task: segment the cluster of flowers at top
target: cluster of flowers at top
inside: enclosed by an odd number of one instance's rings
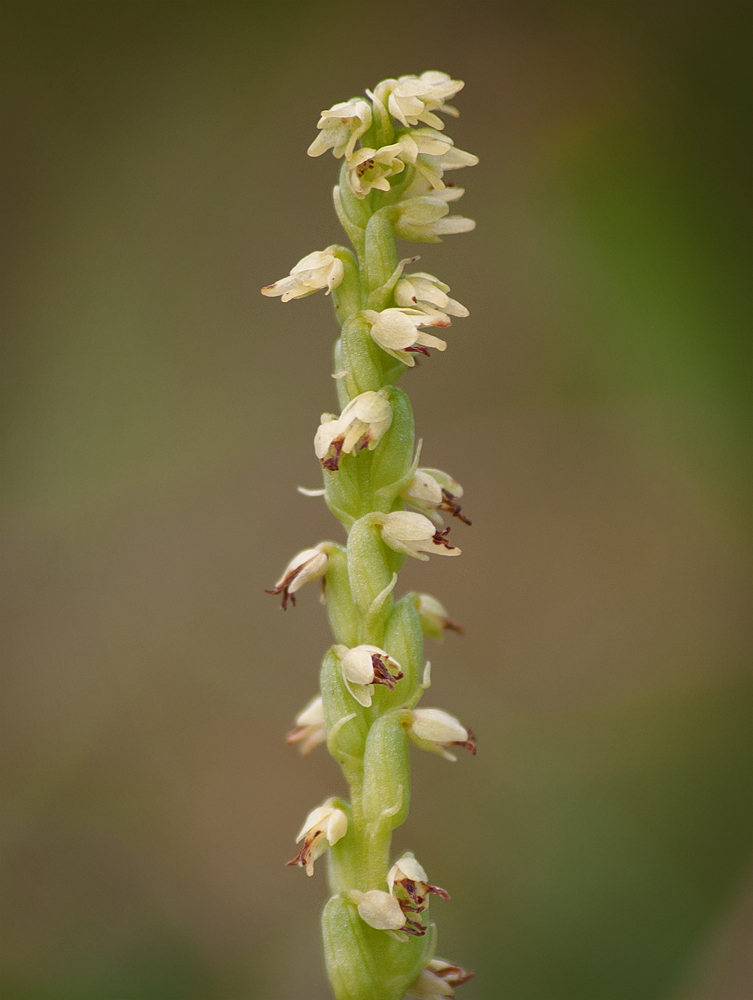
[[[318,156],[331,149],[336,158],[345,157],[347,182],[354,195],[362,200],[374,189],[390,192],[391,178],[403,173],[407,166],[414,166],[418,181],[416,194],[431,189],[444,191],[443,175],[445,171],[473,165],[479,161],[474,155],[455,148],[453,140],[443,134],[444,122],[434,113],[438,111],[457,116],[457,110],[444,102],[462,90],[463,82],[453,80],[445,73],[429,71],[417,76],[412,75],[381,81],[373,92],[367,91],[368,100],[358,97],[337,104],[322,113],[318,124],[319,134],[308,149],[309,156]],[[389,123],[389,135],[396,141],[373,147],[370,142],[378,143],[385,122]],[[367,144],[355,147],[359,141]]]

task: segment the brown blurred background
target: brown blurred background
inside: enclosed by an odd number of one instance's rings
[[[4,640],[3,1000],[325,1000],[317,915],[326,893],[324,878],[285,868],[301,818],[326,795],[344,791],[338,770],[321,749],[303,760],[282,740],[295,714],[313,694],[328,633],[313,587],[285,616],[264,592],[296,550],[341,533],[320,502],[295,493],[320,481],[311,441],[321,411],[335,406],[328,354],[337,329],[323,295],[282,306],[257,294],[307,253],[341,239],[329,199],[336,163],[305,156],[320,111],[390,76],[438,68],[467,81],[448,133],[482,160],[462,177],[476,232],[420,248],[421,267],[444,278],[472,313],[448,331],[449,351],[406,375],[427,464],[446,468],[464,484],[473,528],[455,527],[463,558],[408,566],[399,584],[436,593],[468,633],[428,647],[435,674],[430,700],[474,726],[480,755],[451,764],[415,753],[415,803],[395,850],[413,848],[453,902],[435,904],[441,954],[478,970],[464,1000],[744,1000],[753,977],[744,948],[753,910],[747,515],[748,272],[750,4],[712,0],[396,4],[192,2],[27,2],[3,5],[5,264]]]

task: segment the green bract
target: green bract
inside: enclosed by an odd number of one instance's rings
[[[457,114],[446,102],[464,86],[441,72],[384,80],[372,91],[322,111],[310,156],[330,151],[343,162],[333,195],[336,213],[355,251],[336,244],[304,256],[286,277],[262,290],[285,301],[323,290],[331,296],[341,332],[333,351],[338,413],[323,413],[313,444],[324,476],[322,493],[329,508],[348,533],[347,543],[321,542],[295,555],[270,593],[280,594],[284,609],[306,583],[320,581],[335,644],[323,655],[319,695],[299,714],[289,740],[307,752],[323,741],[342,768],[350,790],[349,801],[332,798],[310,810],[298,839],[299,853],[288,863],[314,873],[314,861],[326,853],[331,896],[322,917],[326,964],[336,1000],[400,1000],[413,989],[417,995],[447,997],[473,973],[434,957],[435,928],[428,920],[428,894],[449,898],[445,890],[427,882],[423,867],[409,853],[393,864],[390,833],[407,819],[410,799],[409,742],[452,759],[448,747],[463,746],[475,753],[474,735],[446,711],[415,708],[429,684],[429,665],[423,662],[423,635],[441,639],[444,629],[460,630],[436,599],[426,594],[394,597],[399,572],[408,556],[427,562],[431,555],[460,555],[441,518],[448,514],[469,524],[456,502],[463,490],[449,474],[435,468],[420,468],[409,396],[394,384],[433,350],[444,351],[448,344],[422,327],[450,327],[451,319],[468,315],[468,309],[448,295],[449,286],[430,273],[405,271],[418,258],[398,259],[396,237],[425,243],[474,228],[472,220],[449,214],[449,203],[462,195],[462,189],[444,184],[444,172],[476,164],[476,157],[455,147],[437,113]]]

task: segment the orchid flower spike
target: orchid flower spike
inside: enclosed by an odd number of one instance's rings
[[[338,418],[331,414],[323,414],[314,441],[315,452],[324,468],[334,472],[338,470],[341,453],[351,454],[366,447],[373,450],[392,423],[392,409],[384,390],[364,392],[350,401]]]
[[[294,556],[273,588],[264,592],[274,595],[282,594],[282,609],[286,610],[288,599],[295,607],[296,601],[294,593],[307,583],[324,578],[328,564],[328,557],[327,550],[331,543],[323,542],[312,548],[303,550]]]
[[[448,347],[438,334],[469,310],[450,295],[450,286],[428,271],[406,273],[420,258],[400,259],[397,238],[432,244],[446,235],[471,231],[476,223],[450,210],[463,193],[449,173],[478,163],[477,156],[458,148],[446,132],[443,116],[458,114],[448,103],[464,86],[444,72],[431,71],[382,80],[374,90],[322,110],[308,154],[314,157],[330,152],[340,164],[332,195],[335,213],[353,249],[334,244],[303,257],[286,276],[261,290],[285,302],[321,291],[330,294],[340,332],[332,353],[338,412],[323,412],[314,437],[314,452],[322,468],[322,489],[298,489],[307,496],[320,496],[347,533],[347,544],[324,541],[295,555],[269,594],[280,595],[283,611],[304,584],[319,580],[333,637],[320,665],[320,691],[298,714],[286,741],[305,754],[324,742],[349,784],[349,801],[331,797],[309,813],[297,838],[298,854],[288,863],[313,873],[316,860],[329,850],[327,869],[330,894],[321,919],[327,969],[336,1000],[411,996],[444,1000],[473,974],[433,956],[435,936],[427,909],[432,896],[449,899],[447,891],[431,883],[414,855],[406,853],[392,864],[392,832],[406,821],[411,803],[410,741],[449,760],[456,745],[475,753],[475,735],[446,711],[416,708],[431,684],[431,664],[425,659],[423,635],[441,639],[446,630],[462,631],[435,597],[411,592],[398,599],[394,593],[405,556],[426,562],[430,555],[458,556],[442,517],[448,514],[470,525],[460,508],[462,485],[442,470],[420,466],[411,402],[397,381],[420,360]]]
[[[334,245],[322,251],[315,251],[300,260],[292,269],[289,275],[268,286],[262,288],[261,293],[267,297],[281,296],[281,301],[286,302],[292,299],[305,297],[325,287],[327,295],[342,282],[344,274],[344,263],[334,254],[338,247]]]
[[[430,708],[426,709],[419,709],[412,710],[407,728],[407,735],[420,748],[442,755],[446,759],[454,762],[457,758],[446,749],[451,746],[458,746],[466,748],[475,756],[476,752],[475,737],[472,730],[464,728],[457,719],[442,710]]]
[[[306,755],[319,744],[326,742],[327,734],[322,697],[319,695],[312,699],[309,703],[295,718],[295,728],[286,736],[286,742],[290,745],[301,742],[300,750],[302,755]]]
[[[385,515],[381,529],[381,536],[386,545],[393,549],[404,553],[422,561],[428,561],[428,553],[450,556],[458,556],[462,550],[450,544],[447,538],[450,528],[437,532],[435,525],[424,515],[403,511],[398,511]]]
[[[287,862],[288,866],[305,866],[308,877],[314,874],[314,861],[337,842],[347,833],[348,821],[345,812],[333,805],[335,799],[328,799],[323,805],[311,811],[307,817],[295,843],[304,842],[296,857]]]
[[[419,353],[429,357],[429,347],[443,352],[447,346],[445,341],[423,332],[419,328],[424,325],[443,327],[450,325],[450,321],[445,317],[430,316],[418,309],[389,308],[379,312],[372,310],[364,310],[362,314],[371,326],[371,335],[376,344],[393,357],[410,367],[415,365],[414,354]]]
[[[376,646],[363,644],[352,648],[341,645],[334,646],[335,651],[341,661],[342,676],[347,689],[359,704],[365,707],[371,707],[374,685],[382,685],[393,691],[397,683],[404,675],[400,664],[385,651]]]

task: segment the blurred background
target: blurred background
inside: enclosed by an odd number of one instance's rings
[[[415,800],[394,849],[413,849],[453,902],[433,904],[442,955],[477,971],[464,1000],[743,1000],[753,979],[747,945],[753,914],[747,400],[748,369],[750,5],[729,1],[549,0],[380,5],[213,2],[34,2],[3,4],[5,283],[4,443],[3,1000],[326,1000],[317,915],[327,895],[322,870],[312,879],[284,866],[306,811],[343,788],[339,771],[321,748],[304,760],[283,742],[294,716],[315,692],[319,660],[330,639],[314,587],[286,614],[265,594],[295,551],[341,533],[320,502],[295,493],[320,482],[311,442],[321,411],[335,407],[329,355],[336,328],[324,295],[283,306],[258,294],[306,254],[341,239],[330,201],[336,162],[306,157],[320,111],[390,76],[439,68],[467,82],[447,132],[482,161],[461,176],[476,231],[433,246],[402,245],[472,310],[448,332],[449,350],[406,375],[427,464],[447,469],[464,484],[473,528],[454,527],[463,558],[406,566],[398,590],[417,587],[439,596],[467,633],[427,647],[435,673],[429,702],[455,713],[478,733],[479,755],[454,764],[415,752]]]

